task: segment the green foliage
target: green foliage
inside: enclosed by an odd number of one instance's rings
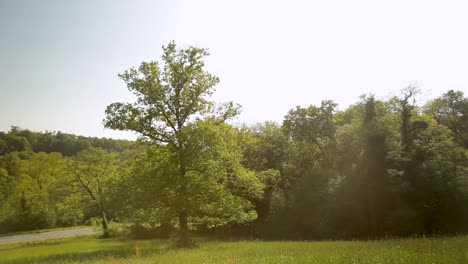
[[[75,225],[80,222],[82,216],[78,208],[78,204],[74,195],[69,192],[69,183],[65,176],[64,169],[64,163],[61,154],[57,153],[45,154],[47,153],[25,153],[13,152],[0,157],[0,189],[2,197],[2,201],[0,209],[0,221],[2,228],[2,232],[18,230],[27,230],[67,225]]]
[[[141,183],[149,179],[153,181],[151,191],[156,198],[146,200],[152,204],[148,208],[155,210],[161,221],[173,222],[179,230],[180,246],[188,246],[188,228],[201,224],[212,227],[235,222],[248,222],[255,218],[256,214],[246,197],[259,195],[262,186],[252,173],[241,167],[241,152],[236,150],[236,141],[230,139],[233,129],[222,123],[228,118],[237,113],[237,108],[232,102],[222,105],[216,109],[209,99],[220,79],[204,70],[204,59],[208,54],[208,50],[192,47],[178,50],[173,42],[163,47],[162,66],[157,62],[143,62],[138,69],[133,68],[119,75],[126,82],[128,89],[136,95],[137,99],[136,103],[113,103],[106,108],[105,126],[113,129],[134,131],[140,134],[140,139],[152,145],[155,153],[148,154],[152,164],[158,170],[142,171],[138,168],[134,175],[142,174],[140,184],[136,183],[137,192],[144,187]]]
[[[214,229],[226,235],[243,235],[289,239],[379,237],[388,235],[401,236],[424,234],[468,232],[468,101],[463,92],[451,90],[423,106],[416,104],[420,91],[413,84],[403,89],[401,95],[381,101],[370,95],[363,95],[357,103],[339,111],[336,104],[328,100],[317,106],[295,107],[286,114],[282,123],[266,122],[248,126],[233,127],[226,122],[240,112],[239,106],[231,102],[216,105],[210,98],[220,80],[205,70],[204,60],[209,54],[206,49],[194,47],[179,50],[173,42],[164,47],[161,61],[145,62],[118,75],[136,97],[135,103],[113,103],[106,108],[105,127],[136,132],[140,136],[138,142],[84,137],[58,132],[38,133],[12,126],[10,132],[0,132],[0,232],[59,226],[77,225],[97,216],[106,234],[110,219],[140,234],[146,232],[167,236],[172,230],[178,230],[176,245],[189,246],[188,231],[206,232]]]
[[[111,184],[111,181],[115,174],[117,158],[117,153],[110,153],[104,149],[96,148],[90,148],[80,152],[74,157],[68,159],[67,169],[70,176],[74,179],[77,186],[79,188],[89,197],[98,210],[100,216],[105,237],[109,236],[108,209],[110,202],[108,198],[108,190]]]
[[[125,140],[121,140],[102,138],[94,138],[73,135],[60,132],[35,132],[17,127],[12,127],[8,133],[0,132],[0,156],[15,151],[29,151],[50,153],[55,152],[61,153],[64,156],[72,156],[83,150],[92,147],[102,148],[110,151],[121,152],[125,151],[138,150],[139,146],[134,142]]]
[[[178,173],[177,163],[173,160],[178,158],[167,145],[154,145],[146,154],[134,161],[124,177],[120,179],[121,189],[117,191],[121,196],[125,188],[131,188],[127,191],[128,197],[123,197],[124,208],[135,208],[135,211],[124,209],[122,213],[131,213],[130,217],[137,221],[154,222],[154,225],[160,225],[166,222],[176,222],[180,208],[184,207],[188,214],[191,228],[204,227],[215,227],[232,223],[241,223],[248,222],[256,218],[256,214],[248,199],[258,198],[263,187],[253,173],[243,168],[240,164],[242,156],[239,148],[234,139],[234,130],[228,125],[211,120],[198,121],[196,125],[189,127],[192,131],[185,164],[187,178],[177,177]],[[181,188],[184,188],[184,196],[179,195]]]
[[[273,165],[260,167],[264,169],[281,168],[281,188],[272,192],[269,214],[266,221],[258,226],[261,236],[283,238],[356,237],[382,236],[387,234],[398,235],[408,235],[416,233],[453,233],[467,230],[467,163],[466,148],[456,135],[467,130],[458,122],[459,132],[440,122],[450,113],[456,117],[449,120],[463,121],[462,107],[464,100],[459,92],[450,92],[444,96],[446,110],[439,112],[440,121],[435,120],[433,112],[428,111],[423,115],[414,103],[418,90],[412,86],[404,90],[401,98],[396,97],[386,101],[380,101],[371,96],[363,96],[360,102],[341,112],[335,112],[333,103],[326,101],[319,107],[311,106],[306,108],[296,107],[286,115],[282,128],[287,138],[286,144],[277,144],[276,148],[286,145],[283,152],[280,166]],[[256,141],[251,140],[255,146],[262,146],[262,134],[253,136]],[[257,160],[265,155],[257,151]],[[426,109],[433,109],[432,102]],[[249,146],[248,151],[256,149]]]
[[[440,124],[445,126],[451,130],[457,143],[466,149],[468,146],[468,98],[464,97],[464,93],[461,91],[450,90],[439,98],[435,99],[424,107],[425,112],[429,114]]]
[[[74,155],[82,148],[87,148],[92,144],[122,151],[121,159],[131,158],[139,148],[135,142],[119,140],[88,138],[68,134],[47,132],[43,133],[32,132],[15,127],[7,133],[0,133],[0,233],[21,230],[29,230],[39,228],[49,228],[57,226],[69,226],[83,223],[88,218],[97,214],[85,194],[79,190],[68,175],[63,155]]]

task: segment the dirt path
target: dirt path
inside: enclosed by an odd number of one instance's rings
[[[97,232],[92,228],[82,228],[78,229],[66,230],[46,232],[42,233],[30,234],[14,235],[10,236],[0,237],[0,245],[14,243],[42,240],[57,238],[69,237],[93,234]]]

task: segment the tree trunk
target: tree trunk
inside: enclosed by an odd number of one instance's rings
[[[188,226],[188,218],[186,212],[184,211],[185,212],[181,212],[179,216],[179,229],[180,227],[179,234],[177,244],[176,246],[179,248],[185,248],[189,246],[189,236],[188,231],[189,233]]]
[[[102,237],[105,238],[109,237],[110,236],[109,231],[108,221],[104,210],[101,210],[102,224],[103,229],[103,233]]]
[[[189,242],[188,217],[186,209],[185,204],[181,204],[181,210],[179,214],[179,231],[178,238],[176,243],[176,247],[180,248],[184,248],[189,247]],[[181,184],[179,195],[185,198],[186,190],[187,192],[186,172],[184,158],[184,147],[181,140],[179,138],[178,143],[178,153]],[[179,128],[182,126],[179,124]]]

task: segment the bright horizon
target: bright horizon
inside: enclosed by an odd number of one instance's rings
[[[235,122],[253,123],[267,121],[281,122],[288,110],[296,106],[319,105],[322,100],[332,99],[343,109],[358,101],[360,95],[371,93],[381,100],[395,95],[411,82],[416,81],[424,93],[419,97],[422,101],[439,96],[450,89],[467,91],[468,83],[468,37],[464,33],[468,24],[468,4],[463,1],[358,1],[252,1],[221,2],[217,1],[127,1],[82,1],[66,4],[61,1],[0,1],[0,131],[8,131],[12,125],[36,131],[59,131],[87,136],[135,139],[134,135],[102,128],[105,107],[113,102],[132,100],[132,95],[117,74],[132,67],[136,67],[143,61],[160,60],[162,46],[174,40],[179,47],[195,46],[208,48],[212,54],[207,60],[207,70],[219,77],[221,81],[213,98],[216,102],[233,101],[242,105],[242,113]]]

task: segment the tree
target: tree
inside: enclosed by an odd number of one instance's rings
[[[416,101],[416,97],[421,91],[413,84],[412,84],[403,89],[402,93],[404,97],[398,100],[400,110],[401,118],[400,132],[401,138],[401,146],[403,151],[406,156],[410,150],[412,142],[411,120],[413,116],[417,115]]]
[[[447,126],[452,132],[458,144],[465,148],[468,148],[468,98],[464,97],[464,92],[451,90],[425,105],[425,112],[429,114],[440,124]]]
[[[392,188],[388,171],[390,154],[388,150],[400,147],[399,117],[397,113],[392,112],[392,104],[375,99],[373,95],[363,95],[358,103],[341,112],[336,113],[335,120],[337,125],[335,162],[337,176],[333,186],[333,198],[330,205],[331,211],[329,218],[332,232],[340,236],[375,236],[382,235],[385,231],[385,218],[389,211]],[[343,221],[344,217],[348,220]]]
[[[17,151],[0,156],[0,221],[0,232],[14,231],[18,228],[20,219],[18,218],[19,212],[17,204],[20,195],[19,186],[21,181],[22,167],[22,162]]]
[[[243,151],[243,159],[242,164],[247,168],[255,171],[259,179],[265,186],[261,199],[257,199],[252,201],[255,206],[258,216],[256,223],[263,223],[270,213],[273,197],[277,191],[281,191],[280,187],[284,187],[286,183],[281,181],[281,174],[287,145],[287,141],[281,128],[277,123],[271,122],[260,123],[250,127],[244,126],[240,128],[237,136]]]
[[[386,158],[385,141],[386,135],[379,126],[375,98],[372,96],[366,99],[363,125],[363,156],[359,167],[360,177],[360,189],[359,189],[363,223],[367,234],[376,236],[378,234],[383,217],[384,202],[387,185],[385,181],[385,156]]]
[[[307,108],[296,107],[296,109],[290,110],[284,119],[283,126],[289,138],[298,141],[312,143],[317,146],[321,153],[323,161],[324,160],[330,164],[331,161],[326,149],[326,144],[334,140],[336,129],[335,125],[333,121],[335,111],[337,104],[328,100],[326,101],[322,101],[321,107],[312,106],[312,105]]]
[[[283,238],[299,237],[304,238],[311,238],[315,235],[325,232],[324,219],[328,209],[326,205],[330,198],[330,183],[334,177],[333,162],[335,150],[335,128],[334,119],[336,104],[331,101],[323,101],[320,106],[297,107],[289,111],[283,120],[282,131],[288,140],[285,147],[283,163],[281,167],[281,177],[279,185],[282,190],[281,196],[275,199],[274,204],[278,204],[279,209],[273,210],[276,215],[272,216],[270,221],[277,223],[278,228],[269,228],[271,234],[282,230],[283,234],[276,234]]]
[[[79,186],[87,193],[94,203],[99,212],[103,229],[103,237],[108,237],[109,233],[107,205],[107,190],[110,180],[115,173],[116,163],[116,153],[110,153],[105,150],[97,148],[91,148],[80,152],[74,157],[68,159],[68,168],[70,173],[76,180]]]
[[[50,228],[58,226],[67,226],[77,224],[81,217],[80,211],[75,201],[77,197],[72,191],[69,182],[65,176],[64,163],[61,153],[52,153],[48,154],[41,152],[37,153],[25,152],[13,152],[0,157],[0,221],[1,231],[31,230],[41,228]]]
[[[25,228],[34,228],[32,229],[54,227],[58,224],[65,222],[59,219],[59,215],[63,215],[62,204],[71,196],[69,182],[66,181],[64,167],[64,162],[61,153],[46,153],[40,152],[38,153],[32,153],[28,159],[23,161],[23,173],[21,176],[20,190],[21,212],[21,218],[24,222]],[[69,214],[74,214],[72,208],[67,208]]]
[[[214,103],[207,99],[214,91],[214,86],[219,82],[218,78],[204,70],[204,58],[210,53],[205,49],[193,47],[177,50],[176,45],[173,41],[163,48],[162,65],[155,61],[142,63],[138,69],[133,68],[119,75],[126,82],[128,89],[136,95],[137,99],[136,103],[114,103],[108,106],[106,110],[105,126],[113,129],[134,131],[140,134],[140,139],[150,145],[157,145],[167,158],[159,162],[166,165],[164,171],[165,175],[156,174],[157,178],[168,177],[166,184],[172,195],[171,201],[163,205],[177,214],[179,231],[179,246],[186,247],[189,243],[188,234],[191,217],[200,216],[200,212],[204,212],[202,203],[193,203],[193,199],[209,200],[210,204],[217,202],[206,198],[214,198],[208,194],[220,193],[224,189],[222,179],[230,174],[236,174],[236,170],[229,170],[217,176],[223,176],[218,182],[212,178],[217,174],[210,170],[210,166],[200,170],[200,165],[206,165],[207,160],[200,160],[208,151],[211,145],[207,142],[220,137],[210,138],[206,136],[223,127],[222,122],[238,113],[238,108],[232,102],[222,105],[216,109]],[[201,197],[194,197],[195,193],[193,186],[197,186],[204,177],[214,184],[204,187],[213,189],[203,192]],[[239,168],[240,164],[236,158],[223,154],[215,157],[215,162],[224,159],[233,161],[222,164],[226,166],[230,163],[231,168]],[[232,196],[230,209],[236,208],[240,211],[249,211],[247,204]],[[203,119],[211,121],[204,125]],[[236,176],[232,180],[240,178]]]

